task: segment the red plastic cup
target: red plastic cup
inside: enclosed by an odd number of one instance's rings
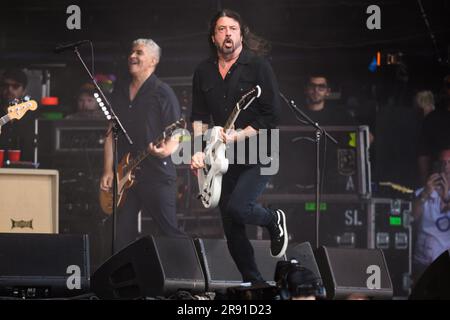
[[[20,161],[21,150],[8,150],[8,158],[10,162],[15,162]]]
[[[0,168],[3,167],[4,157],[4,150],[0,150]]]

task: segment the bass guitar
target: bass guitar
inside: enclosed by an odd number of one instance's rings
[[[126,190],[133,186],[135,182],[135,171],[139,164],[151,154],[147,147],[146,149],[140,152],[133,158],[130,152],[123,156],[118,166],[117,175],[117,207],[121,207],[125,201],[126,195]],[[166,141],[172,137],[176,130],[185,128],[186,124],[184,119],[181,119],[165,128],[163,132],[152,144],[158,146],[164,141]],[[111,214],[113,210],[113,191],[105,191],[100,189],[99,198],[101,208],[105,214]]]
[[[33,111],[37,109],[37,102],[33,100],[28,101],[13,105],[7,108],[8,112],[8,113],[0,118],[0,127],[4,125],[10,121],[14,119],[18,120],[22,118],[28,110],[32,110]]]

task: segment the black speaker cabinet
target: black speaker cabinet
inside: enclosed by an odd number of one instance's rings
[[[135,299],[147,297],[168,296],[179,290],[185,290],[194,293],[200,293],[205,291],[205,282],[199,259],[192,238],[173,238],[148,236],[139,239],[109,258],[92,276],[92,291],[101,298],[108,299]]]
[[[89,244],[87,235],[47,234],[22,234],[0,233],[0,296],[31,298],[52,298],[78,296],[89,291],[90,287],[89,282],[90,273],[89,266]]]
[[[419,279],[412,292],[409,298],[411,300],[450,300],[450,253],[448,249],[442,253],[425,271]]]
[[[207,291],[224,290],[231,287],[236,286],[242,283],[242,277],[235,264],[229,252],[226,240],[220,239],[196,239],[197,248],[201,257],[203,269],[205,273]],[[270,283],[274,284],[274,276],[277,262],[281,260],[285,260],[285,258],[279,259],[273,258],[270,254],[270,241],[264,240],[251,240],[254,250],[256,263],[264,279]]]
[[[333,248],[322,246],[316,252],[316,260],[326,288],[328,299],[350,299],[354,296],[363,297],[367,299],[391,299],[393,295],[393,290],[391,281],[385,259],[382,251],[378,249],[355,249]]]

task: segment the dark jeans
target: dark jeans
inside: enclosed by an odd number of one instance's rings
[[[268,225],[272,218],[272,214],[270,210],[266,209],[256,202],[257,198],[261,195],[270,179],[271,176],[266,176],[260,175],[260,166],[256,165],[251,166],[235,165],[231,165],[223,178],[221,199],[219,203],[225,235],[230,253],[245,282],[260,281],[264,280],[258,269],[255,260],[253,248],[247,236],[245,224],[264,226]]]
[[[116,252],[134,241],[140,236],[138,233],[138,214],[142,209],[142,215],[147,216],[151,216],[157,227],[161,235],[174,237],[185,236],[183,232],[178,229],[176,215],[176,181],[170,180],[164,182],[155,182],[150,184],[138,182],[137,184],[127,191],[124,205],[118,210],[117,219],[116,245],[115,246]]]

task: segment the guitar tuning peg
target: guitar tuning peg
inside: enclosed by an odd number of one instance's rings
[[[14,99],[9,102],[9,106],[13,106],[19,103],[19,99],[16,98]]]
[[[27,102],[31,100],[31,97],[28,95],[27,95],[23,97],[22,100],[23,102]]]

